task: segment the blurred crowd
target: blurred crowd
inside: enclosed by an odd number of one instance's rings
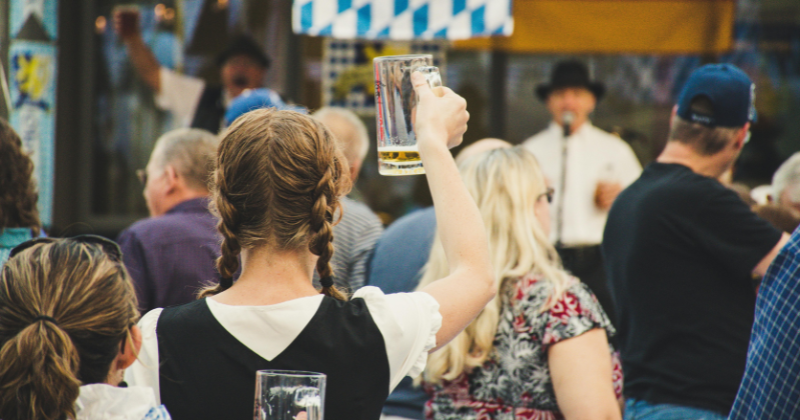
[[[708,64],[692,72],[673,108],[666,146],[656,160],[643,168],[627,142],[592,125],[590,116],[606,92],[581,61],[562,60],[530,96],[546,105],[552,123],[520,145],[489,138],[470,144],[454,158],[448,150],[460,144],[469,118],[466,101],[448,88],[431,89],[419,73],[411,77],[417,104],[414,126],[434,205],[406,215],[384,228],[380,218],[351,191],[372,142],[362,119],[344,107],[309,110],[262,85],[271,60],[253,39],[240,35],[217,57],[221,87],[161,67],[136,28],[125,28],[119,13],[115,24],[139,77],[152,89],[157,104],[183,125],[158,137],[146,167],[138,171],[150,216],[129,226],[114,240],[92,235],[63,238],[46,237],[39,222],[33,165],[12,127],[0,121],[0,419],[252,419],[255,371],[269,369],[325,372],[328,382],[324,413],[328,419],[694,419],[800,419],[800,275],[800,155],[800,151],[782,164],[769,185],[752,188],[731,182],[734,166],[756,120],[755,85],[743,71],[730,64]]]

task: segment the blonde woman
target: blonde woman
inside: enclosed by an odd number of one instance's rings
[[[618,360],[608,344],[608,336],[615,333],[608,318],[589,289],[562,269],[556,251],[548,241],[549,225],[549,202],[552,197],[534,155],[520,147],[493,150],[470,158],[459,164],[463,179],[479,208],[489,236],[490,250],[495,277],[498,281],[498,294],[473,322],[451,342],[430,356],[424,378],[432,397],[426,407],[426,418],[434,419],[620,419],[621,371]],[[449,272],[444,252],[437,237],[420,288],[424,287]]]

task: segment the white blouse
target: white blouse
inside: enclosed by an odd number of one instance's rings
[[[442,323],[438,302],[430,295],[424,292],[402,293],[385,295],[378,287],[368,286],[359,289],[352,298],[363,298],[374,322],[380,331],[385,344],[390,372],[389,393],[393,390],[405,376],[416,376],[422,373],[426,365],[428,352],[436,346],[436,335]],[[218,322],[239,341],[261,357],[269,361],[275,358],[293,342],[316,313],[323,299],[322,294],[269,305],[257,306],[239,306],[222,304],[211,298],[206,299],[209,309]],[[148,386],[153,388],[160,404],[158,345],[156,331],[157,324],[162,308],[149,311],[139,322],[143,337],[143,343],[138,359],[126,372],[125,381],[132,385]]]
[[[76,414],[76,420],[170,420],[171,418],[164,407],[156,403],[156,398],[151,388],[133,386],[125,388],[121,388],[106,384],[91,384],[81,386],[79,396],[75,404]]]

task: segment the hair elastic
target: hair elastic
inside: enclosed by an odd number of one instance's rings
[[[333,280],[332,276],[323,276],[325,277],[321,277],[320,282],[323,288],[327,288],[332,287],[334,283]]]
[[[58,324],[57,320],[49,316],[43,315],[37,315],[33,320],[33,322],[36,322],[42,320],[50,322],[58,326]]]

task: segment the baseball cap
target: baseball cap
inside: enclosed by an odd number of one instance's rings
[[[279,110],[287,110],[300,112],[305,114],[308,112],[305,107],[286,104],[277,92],[264,88],[247,90],[235,98],[229,106],[225,114],[225,123],[227,127],[237,118],[243,114],[256,109],[273,107]]]
[[[678,116],[687,121],[698,123],[710,127],[740,127],[749,122],[755,122],[757,118],[754,104],[755,98],[755,86],[747,74],[737,67],[730,64],[708,64],[693,72],[686,83],[680,95],[678,102]],[[710,101],[713,111],[710,115],[696,112],[691,110],[691,101],[700,96],[704,96]]]

